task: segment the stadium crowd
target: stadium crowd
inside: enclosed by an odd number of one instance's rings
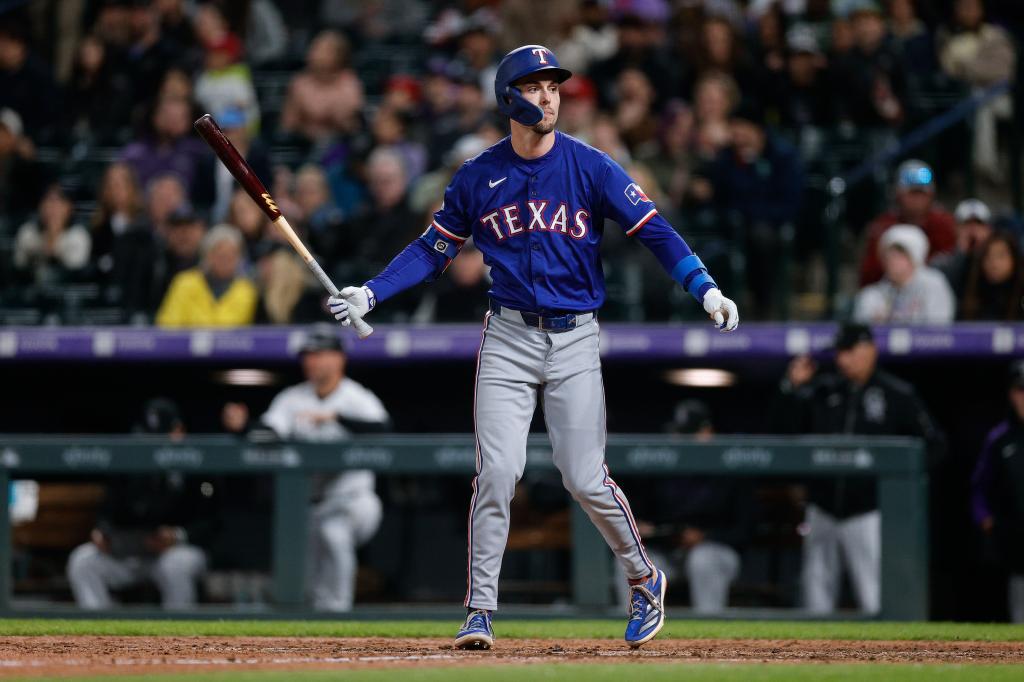
[[[1024,278],[1017,216],[1009,209],[1022,190],[1010,186],[1015,161],[1012,95],[998,90],[945,133],[877,168],[845,193],[845,210],[834,225],[825,220],[828,182],[967,96],[1012,81],[1019,58],[1020,6],[997,0],[589,0],[428,2],[424,0],[195,2],[188,0],[35,0],[0,15],[0,323],[252,324],[322,320],[317,284],[191,129],[199,113],[212,112],[337,282],[361,282],[421,231],[455,168],[506,133],[491,93],[496,62],[507,49],[525,43],[547,44],[577,76],[563,85],[560,127],[621,161],[728,287],[744,291],[748,320],[791,314],[825,316],[823,246],[835,229],[843,274],[839,311],[869,322],[1021,318]],[[687,314],[670,282],[645,265],[642,250],[607,248],[608,318],[664,320]],[[479,258],[469,258],[440,285],[405,296],[375,315],[396,320],[472,320],[487,287],[487,268]],[[987,193],[988,203],[969,199],[968,189]],[[608,230],[607,241],[619,243],[620,231]],[[928,161],[898,165],[912,155]]]

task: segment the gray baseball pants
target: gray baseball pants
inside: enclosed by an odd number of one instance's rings
[[[612,479],[605,464],[606,414],[599,348],[599,327],[595,319],[568,331],[550,332],[526,325],[516,312],[503,309],[501,315],[487,313],[478,361],[474,409],[477,459],[469,517],[468,583],[465,605],[469,608],[495,610],[498,603],[498,578],[509,529],[510,505],[516,484],[524,472],[528,431],[540,395],[553,452],[553,462],[562,474],[563,485],[589,516],[618,559],[627,578],[644,578],[654,570],[645,552],[626,497]]]

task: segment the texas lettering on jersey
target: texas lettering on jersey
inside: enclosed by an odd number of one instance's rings
[[[515,203],[500,207],[479,218],[479,222],[492,232],[499,242],[518,235],[535,231],[545,231],[563,235],[579,240],[584,239],[588,233],[590,212],[582,208],[571,211],[565,202],[558,202],[557,208],[548,208],[554,202],[547,200],[529,200],[524,203],[528,211],[522,211],[522,204]]]

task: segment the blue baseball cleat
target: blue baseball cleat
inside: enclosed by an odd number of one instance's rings
[[[465,649],[489,649],[493,644],[494,637],[491,624],[491,615],[489,611],[483,610],[474,610],[469,613],[465,622],[456,636],[455,643],[456,648]]]
[[[667,579],[662,571],[655,569],[655,573],[643,583],[630,586],[630,616],[625,633],[625,640],[632,648],[637,648],[654,638],[663,627],[665,620],[665,613],[663,602],[667,583]]]

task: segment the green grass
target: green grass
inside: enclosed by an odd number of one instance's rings
[[[458,623],[443,621],[338,621],[139,620],[37,619],[0,620],[0,636],[35,635],[210,636],[394,637],[452,637]],[[1001,641],[1024,642],[1024,625],[959,623],[809,622],[765,621],[689,621],[669,619],[659,638],[694,638],[891,640]],[[498,638],[621,638],[625,620],[502,620],[498,617],[494,623]]]
[[[402,670],[225,672],[151,675],[147,676],[116,676],[117,682],[241,682],[246,679],[255,682],[325,682],[339,680],[355,682],[382,682],[396,678],[406,682],[478,682],[484,680],[495,682],[521,680],[528,676],[532,682],[547,680],[594,682],[621,682],[642,677],[643,681],[684,680],[691,682],[821,682],[864,680],[872,682],[990,682],[1017,681],[1024,678],[1024,666],[1008,665],[815,665],[687,664],[673,665],[645,664],[638,666],[623,664],[602,665],[580,664],[539,664],[528,666],[449,668],[406,668]],[[60,678],[62,682],[94,682],[98,677]],[[35,678],[36,682],[56,682],[57,678]]]

